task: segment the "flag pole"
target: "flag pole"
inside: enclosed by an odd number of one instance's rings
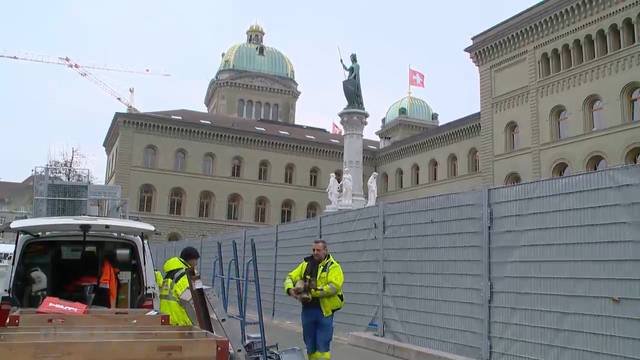
[[[411,97],[411,77],[410,79],[411,71],[411,66],[409,63],[408,67],[409,71],[408,92],[408,96],[407,103],[408,101],[407,110],[407,115],[408,117],[411,111],[411,102],[412,104]]]
[[[408,96],[411,97],[411,80],[410,76],[411,72],[411,68],[410,64],[408,65],[409,73],[408,90]]]

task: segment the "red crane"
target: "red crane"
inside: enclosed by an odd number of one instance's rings
[[[67,67],[79,74],[82,77],[92,82],[108,94],[127,107],[128,112],[140,112],[134,105],[133,102],[134,88],[129,88],[130,98],[128,99],[121,95],[117,91],[104,81],[92,74],[88,69],[95,70],[129,73],[141,75],[162,76],[171,76],[167,73],[160,73],[154,72],[149,69],[137,70],[106,66],[81,65],[68,57],[54,57],[43,55],[24,54],[16,55],[14,54],[0,53],[0,58],[49,64],[60,65]]]

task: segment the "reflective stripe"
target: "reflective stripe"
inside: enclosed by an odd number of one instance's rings
[[[173,301],[177,302],[179,300],[174,297],[175,296],[169,295],[160,295],[160,299],[162,300]]]
[[[333,284],[328,284],[328,285],[324,287],[328,289],[323,289],[323,290],[331,295],[335,295],[337,292],[337,290]]]
[[[172,277],[173,282],[177,282],[182,276],[186,274],[186,270],[185,269],[181,269],[174,274],[173,279]]]

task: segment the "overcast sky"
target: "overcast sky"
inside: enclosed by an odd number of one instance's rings
[[[129,87],[135,87],[137,107],[143,111],[179,109],[206,111],[203,101],[208,83],[217,70],[222,53],[234,43],[244,42],[247,27],[257,21],[265,30],[265,44],[283,51],[292,61],[301,94],[297,104],[296,122],[328,129],[345,103],[341,88],[342,73],[337,51],[339,45],[346,62],[349,53],[356,52],[360,63],[365,106],[370,116],[364,135],[372,140],[389,105],[407,94],[408,65],[426,74],[426,89],[414,89],[414,96],[425,99],[439,116],[441,124],[479,111],[479,90],[477,69],[463,49],[471,43],[471,37],[535,4],[532,0],[438,1],[253,1],[119,1],[25,1],[6,2],[0,15],[0,52],[8,55],[26,53],[69,57],[82,64],[156,70],[170,73],[172,77],[156,77],[99,71],[93,73],[125,96]],[[103,182],[106,159],[102,143],[114,113],[125,110],[122,105],[95,85],[70,70],[60,66],[0,59],[0,104],[2,108],[0,147],[0,180],[21,181],[29,175],[33,167],[45,164],[49,156],[65,148],[77,147],[87,155],[87,165],[99,181]]]

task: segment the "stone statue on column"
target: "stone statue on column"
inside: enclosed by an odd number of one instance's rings
[[[376,205],[377,195],[377,179],[378,173],[374,171],[368,180],[367,184],[368,190],[368,198],[367,207]]]
[[[339,191],[340,184],[337,181],[335,173],[331,173],[329,182],[328,186],[326,190],[330,204],[326,208],[327,211],[334,211],[338,209]]]
[[[352,177],[348,168],[345,168],[343,172],[342,180],[340,184],[342,191],[341,201],[340,206],[342,208],[352,208],[353,186],[353,182]]]

